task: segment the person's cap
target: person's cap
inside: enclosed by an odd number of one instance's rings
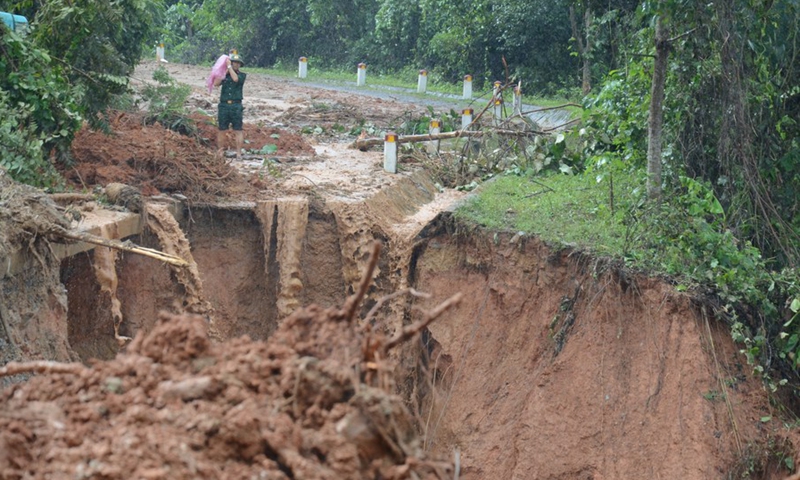
[[[233,62],[237,62],[243,65],[244,65],[244,63],[240,55],[238,54],[234,54],[230,55],[230,61]]]

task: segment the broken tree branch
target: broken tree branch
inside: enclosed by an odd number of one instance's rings
[[[555,126],[550,128],[544,129],[543,130],[544,133],[548,133],[568,126],[578,123],[582,121],[582,119],[578,118],[569,121],[560,125]]]
[[[83,201],[91,201],[95,199],[95,197],[93,194],[71,193],[53,193],[48,195],[53,201],[60,204],[63,203],[67,203]]]
[[[86,370],[85,366],[79,363],[65,363],[49,361],[33,361],[29,362],[11,362],[0,368],[0,377],[2,377],[32,372],[39,373],[64,373],[79,374]]]
[[[412,288],[406,288],[388,295],[381,297],[368,313],[362,322],[363,328],[368,328],[372,319],[379,309],[387,302],[402,295],[409,294],[416,297],[430,299],[431,295],[426,293],[417,291]],[[372,329],[374,330],[380,325],[377,325]]]
[[[567,103],[561,105],[550,107],[543,107],[528,111],[522,112],[521,111],[521,115],[526,115],[539,112],[553,110],[562,109],[568,107],[572,107],[583,108],[583,106],[579,104],[573,103]]]
[[[455,131],[436,134],[427,134],[409,135],[397,138],[396,143],[408,143],[429,141],[462,137],[479,136],[483,135],[483,132],[475,131],[459,130]],[[382,138],[366,138],[362,139],[358,139],[348,147],[361,150],[365,150],[373,146],[382,145],[386,141]]]
[[[54,225],[51,229],[51,233],[57,236],[114,249],[146,256],[173,265],[181,267],[189,265],[184,259],[155,250],[134,245],[128,245],[118,240],[108,239],[84,232],[69,230]]]
[[[372,280],[374,272],[378,262],[379,255],[381,248],[381,244],[379,241],[375,241],[373,245],[373,249],[367,269],[362,277],[357,293],[349,298],[346,302],[344,307],[346,321],[351,322],[355,314],[355,310],[365,295]]]
[[[404,342],[411,338],[425,328],[443,313],[447,310],[459,304],[463,295],[459,292],[452,296],[429,312],[425,312],[423,319],[413,324],[406,326],[383,346],[385,352]]]
[[[537,131],[533,130],[523,131],[519,131],[493,128],[486,131],[474,131],[460,130],[436,134],[428,134],[410,135],[397,138],[396,143],[409,143],[448,139],[464,137],[481,137],[487,134],[494,134],[506,136],[528,136],[545,135],[547,131]],[[365,150],[373,146],[383,145],[385,139],[377,138],[358,139],[349,146],[354,149]]]

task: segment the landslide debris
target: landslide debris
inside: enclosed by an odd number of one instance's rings
[[[75,363],[74,373],[45,373],[0,392],[0,478],[169,478],[358,479],[451,478],[453,465],[426,459],[414,427],[414,419],[399,396],[392,393],[391,374],[394,365],[374,353],[394,341],[375,333],[367,333],[350,319],[353,309],[321,309],[313,305],[286,318],[267,342],[253,342],[247,336],[220,343],[210,342],[203,317],[162,314],[155,328],[148,335],[138,334],[125,353],[110,361],[97,362],[88,368]]]
[[[69,228],[69,222],[57,209],[56,205],[46,193],[36,188],[13,181],[4,170],[0,169],[0,258],[13,247],[20,247],[31,244],[39,237],[49,237],[54,224],[64,228]]]

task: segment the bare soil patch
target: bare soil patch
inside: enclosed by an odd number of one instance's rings
[[[192,117],[198,130],[197,135],[185,135],[169,130],[158,124],[145,126],[141,114],[118,113],[112,117],[110,134],[84,127],[77,135],[72,147],[73,165],[62,172],[72,186],[81,189],[90,189],[94,186],[118,182],[139,188],[145,196],[163,193],[179,193],[194,200],[210,200],[214,198],[236,198],[255,196],[258,184],[248,175],[242,175],[227,158],[215,156],[217,130],[212,118],[195,113]],[[279,129],[246,124],[244,132],[247,149],[260,150],[266,145],[274,145],[281,155],[311,156],[314,152],[309,144],[296,134]]]
[[[112,361],[96,363],[88,369],[75,363],[73,372],[40,375],[21,385],[0,391],[0,478],[46,478],[69,477],[119,479],[136,478],[269,478],[335,479],[339,478],[428,479],[452,477],[453,465],[427,459],[413,425],[413,419],[400,397],[394,394],[388,373],[394,368],[388,360],[375,358],[372,351],[388,341],[384,336],[364,335],[343,310],[310,307],[287,318],[267,342],[251,342],[246,336],[216,345],[207,336],[203,318],[163,315],[155,329],[147,337],[140,333],[127,350]]]

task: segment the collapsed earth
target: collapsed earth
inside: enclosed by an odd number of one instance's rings
[[[800,443],[795,433],[765,419],[781,415],[708,304],[674,288],[668,280],[628,271],[616,262],[574,249],[557,248],[518,232],[495,232],[462,222],[451,213],[469,194],[442,184],[433,165],[401,152],[397,174],[384,171],[381,151],[349,148],[359,136],[371,136],[429,113],[428,102],[383,92],[373,95],[250,73],[245,87],[243,151],[216,156],[215,95],[205,92],[206,67],[145,62],[136,69],[131,84],[144,88],[160,67],[191,90],[186,102],[193,128],[181,130],[127,111],[112,115],[108,133],[84,128],[72,144],[73,163],[61,172],[76,193],[48,194],[0,175],[0,360],[0,478],[298,478],[464,479],[783,478],[790,474]]]

